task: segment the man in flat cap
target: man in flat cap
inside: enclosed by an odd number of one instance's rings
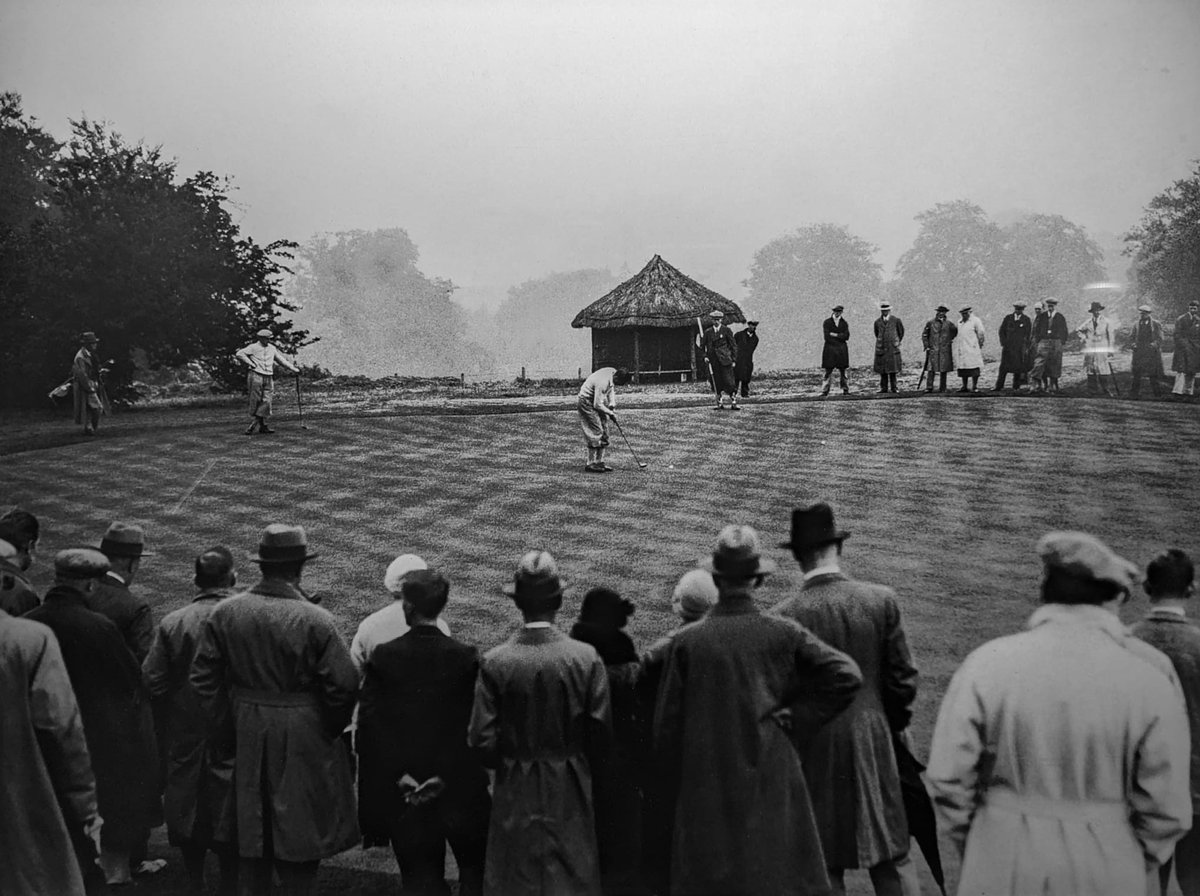
[[[590,473],[609,473],[614,469],[604,461],[604,454],[609,444],[609,420],[616,420],[615,388],[626,384],[630,378],[628,371],[623,368],[604,366],[592,372],[581,385],[577,402],[577,408],[588,454],[588,460],[584,470]]]
[[[876,341],[874,360],[874,371],[880,375],[880,393],[897,392],[896,376],[902,369],[901,343],[904,336],[904,327],[902,321],[892,314],[892,307],[890,303],[884,302],[880,304],[880,315],[874,322],[874,333]]]
[[[54,557],[55,584],[47,593],[41,606],[29,612],[25,618],[47,625],[57,638],[83,721],[87,747],[96,782],[99,814],[102,818],[100,861],[107,884],[129,883],[131,879],[130,854],[143,848],[158,812],[159,768],[149,696],[145,691],[140,667],[115,624],[108,617],[88,609],[87,603],[110,565],[105,555],[92,548],[74,548],[61,551]]]
[[[960,309],[960,320],[957,324],[957,333],[953,343],[954,364],[961,381],[960,393],[978,392],[978,383],[984,359],[982,350],[986,337],[985,328],[980,318],[973,314],[971,306],[965,306]]]
[[[189,680],[209,721],[234,757],[233,800],[219,829],[236,831],[240,891],[268,894],[274,874],[288,893],[315,894],[319,862],[359,842],[350,759],[342,734],[351,717],[360,682],[348,650],[329,611],[311,602],[300,587],[305,564],[313,558],[303,527],[272,523],[263,531],[255,559],[263,578],[251,589],[218,603],[207,617]]]
[[[1049,297],[1044,300],[1045,309],[1034,318],[1033,336],[1035,352],[1031,375],[1037,393],[1060,393],[1059,383],[1062,369],[1062,351],[1069,334],[1065,317],[1057,310],[1058,298]]]
[[[76,424],[82,424],[84,435],[95,435],[99,425],[101,415],[109,412],[109,404],[102,377],[107,372],[101,365],[96,353],[99,340],[94,332],[89,331],[82,334],[80,338],[81,345],[74,358],[72,368],[74,419]]]
[[[715,309],[709,314],[711,326],[704,331],[703,345],[713,378],[714,391],[716,395],[716,410],[724,410],[723,395],[729,394],[731,410],[740,410],[737,400],[734,368],[737,357],[737,347],[732,331],[724,321],[724,313]]]
[[[1013,302],[1014,311],[1002,320],[999,330],[999,339],[1001,347],[1000,369],[994,391],[1003,391],[1008,374],[1012,374],[1012,386],[1014,393],[1023,386],[1032,359],[1031,355],[1033,348],[1033,322],[1025,313],[1026,303],[1023,301]]]
[[[522,556],[511,584],[503,589],[515,603],[525,623],[520,631],[484,656],[476,687],[467,740],[496,771],[483,892],[489,896],[599,896],[601,889],[598,847],[594,820],[593,771],[611,749],[610,700],[605,666],[593,646],[567,637],[553,624],[563,601],[564,585],[550,552],[534,550]]]
[[[947,373],[954,369],[952,345],[957,334],[957,325],[947,319],[948,307],[940,304],[935,311],[935,317],[926,323],[922,333],[922,342],[926,355],[925,369],[928,376],[925,387],[925,393],[933,392],[933,382],[935,373],[939,376],[939,392],[945,393]]]
[[[1162,359],[1163,338],[1162,325],[1158,320],[1154,319],[1151,306],[1144,304],[1138,307],[1139,320],[1131,329],[1129,340],[1132,352],[1130,396],[1135,397],[1139,395],[1143,377],[1149,378],[1153,393],[1157,397],[1161,392],[1161,380],[1164,374],[1164,367]]]
[[[19,508],[14,508],[0,517],[0,609],[14,616],[20,616],[37,606],[39,599],[26,574],[32,564],[39,536],[39,523],[34,515]]]
[[[1195,377],[1200,371],[1200,300],[1193,299],[1189,303],[1187,312],[1177,318],[1173,336],[1174,342],[1172,366],[1175,377],[1172,395],[1181,398],[1193,395]]]
[[[993,640],[972,652],[951,679],[938,716],[926,771],[927,783],[945,830],[962,855],[959,893],[1019,896],[1041,893],[1117,896],[1146,892],[1146,868],[1164,863],[1191,824],[1192,802],[1188,783],[1190,751],[1186,711],[1176,685],[1162,671],[1167,658],[1128,635],[1116,613],[1137,580],[1137,569],[1093,536],[1078,532],[1052,532],[1036,546],[1044,567],[1040,607],[1030,618],[1027,631]]]
[[[804,573],[800,593],[778,604],[771,613],[794,620],[818,638],[854,659],[862,674],[863,684],[848,709],[810,736],[801,754],[826,863],[835,892],[844,892],[845,869],[868,868],[876,894],[915,894],[921,892],[916,870],[909,857],[910,839],[893,739],[905,736],[917,691],[917,672],[910,654],[896,594],[890,587],[852,580],[839,569],[843,543],[850,533],[836,527],[832,508],[826,502],[793,511],[790,540],[780,545],[790,549]]]
[[[219,602],[235,594],[236,576],[232,552],[224,546],[214,546],[195,558],[194,584],[198,590],[191,603],[164,616],[156,631],[151,649],[143,664],[143,671],[153,704],[160,738],[159,746],[166,770],[164,809],[169,842],[181,850],[190,887],[197,893],[204,893],[204,861],[209,850],[218,855],[221,881],[220,892],[232,894],[236,885],[237,855],[231,842],[234,832],[217,829],[226,801],[232,799],[230,788],[233,769],[230,756],[222,755],[211,739],[211,730],[189,681],[190,669],[201,639],[205,622]]]
[[[1102,314],[1106,307],[1099,302],[1093,301],[1089,308],[1090,317],[1077,330],[1084,342],[1083,357],[1088,389],[1090,393],[1101,393],[1107,396],[1109,392],[1103,381],[1103,374],[1112,370],[1111,362],[1114,346],[1112,325],[1108,318]]]
[[[1151,609],[1144,619],[1132,628],[1131,632],[1167,656],[1181,684],[1187,708],[1191,738],[1190,790],[1193,813],[1193,829],[1175,844],[1174,857],[1160,867],[1161,896],[1167,895],[1170,874],[1173,866],[1182,894],[1189,896],[1200,894],[1200,826],[1195,822],[1200,816],[1200,630],[1187,616],[1187,608],[1196,593],[1195,566],[1188,554],[1181,550],[1173,548],[1160,552],[1147,566],[1144,588],[1151,601]]]
[[[274,372],[277,365],[297,375],[299,370],[271,341],[272,334],[269,329],[263,328],[256,333],[257,340],[234,353],[236,360],[248,368],[247,383],[249,399],[249,411],[252,421],[246,430],[248,436],[257,432],[267,434],[275,432],[268,424],[272,411]]]
[[[840,385],[843,394],[849,394],[845,372],[849,366],[848,351],[849,327],[843,316],[844,306],[840,304],[833,306],[830,317],[824,320],[822,327],[823,335],[822,367],[825,374],[821,396],[829,395],[833,371],[837,369],[840,379]]]
[[[130,588],[139,570],[142,557],[149,553],[145,549],[145,532],[140,526],[118,521],[112,523],[106,531],[98,549],[108,558],[108,569],[97,585],[85,598],[89,609],[103,614],[115,623],[139,664],[143,662],[150,649],[154,635],[154,622],[149,604],[145,599],[133,593]]]
[[[719,591],[718,604],[701,620],[677,632],[667,658],[654,721],[656,768],[670,779],[663,784],[676,793],[671,876],[672,893],[773,896],[829,893],[830,883],[795,737],[801,743],[850,705],[863,680],[855,662],[791,620],[759,613],[753,594],[776,564],[762,555],[758,535],[750,526],[732,525],[722,530],[707,565]]]
[[[0,730],[0,842],[4,858],[0,861],[0,892],[14,896],[39,896],[43,894],[84,895],[89,885],[95,893],[99,871],[95,864],[101,823],[97,805],[96,786],[79,709],[57,639],[45,624],[15,617],[0,608],[0,703],[4,718]]]
[[[754,371],[753,355],[759,343],[759,338],[757,334],[758,321],[752,320],[747,322],[745,328],[738,332],[734,338],[736,350],[735,371],[735,378],[741,397],[745,398],[750,396],[750,383]]]

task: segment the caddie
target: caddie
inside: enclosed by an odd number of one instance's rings
[[[295,374],[300,370],[270,341],[272,334],[269,329],[263,328],[256,333],[257,340],[236,352],[235,358],[248,368],[249,413],[253,420],[246,430],[247,436],[257,432],[267,434],[275,432],[267,423],[272,411],[274,371],[276,364]]]

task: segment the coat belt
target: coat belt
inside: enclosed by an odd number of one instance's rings
[[[317,699],[313,694],[301,692],[283,692],[259,690],[235,687],[231,689],[231,696],[239,702],[271,706],[287,707],[292,706],[319,706]]]
[[[987,807],[1029,816],[1066,821],[1083,821],[1117,823],[1128,823],[1129,811],[1125,803],[1116,801],[1084,801],[1055,799],[1035,794],[1023,794],[1005,787],[997,787],[988,789],[983,801]]]

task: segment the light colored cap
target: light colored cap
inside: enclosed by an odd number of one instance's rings
[[[679,616],[687,623],[703,617],[715,604],[718,598],[718,590],[710,572],[700,569],[693,569],[684,574],[675,586],[672,597],[672,604]]]
[[[1140,573],[1136,565],[1118,555],[1091,534],[1075,531],[1055,531],[1043,536],[1037,544],[1037,551],[1042,560],[1047,572],[1056,569],[1081,579],[1110,583],[1128,591],[1140,580]]]
[[[414,554],[403,554],[396,557],[389,565],[384,576],[384,583],[386,590],[395,595],[400,595],[403,580],[408,573],[419,570],[424,570],[428,568],[426,562],[420,557]]]
[[[269,329],[263,328],[256,332],[256,337],[265,337],[269,338],[272,336],[272,332]]]
[[[889,302],[882,302],[879,306],[880,311],[887,310],[891,310],[892,306]]]
[[[723,318],[724,314],[721,310],[714,310],[709,313],[710,318]]]
[[[1140,306],[1136,309],[1140,312],[1151,313],[1153,309],[1148,305],[1144,304]]]

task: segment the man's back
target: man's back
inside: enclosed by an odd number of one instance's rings
[[[99,582],[93,593],[87,600],[88,608],[105,616],[114,622],[139,663],[143,661],[148,653],[153,640],[153,621],[149,605],[146,601],[134,595],[124,582],[111,574]]]

